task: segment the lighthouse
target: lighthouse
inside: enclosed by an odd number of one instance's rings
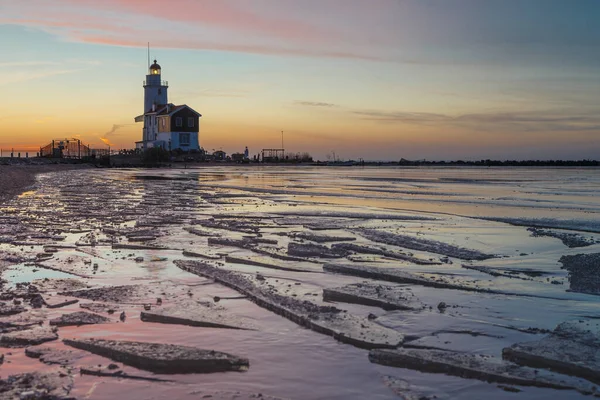
[[[144,89],[144,116],[143,121],[144,123],[142,139],[144,149],[154,146],[148,145],[157,139],[157,126],[153,124],[154,120],[150,113],[156,111],[157,105],[163,105],[168,104],[168,96],[167,92],[168,88],[168,82],[161,80],[161,68],[155,59],[154,63],[150,66],[143,85]]]
[[[143,122],[142,140],[136,143],[136,148],[144,150],[154,147],[161,147],[166,150],[179,150],[184,152],[199,151],[199,119],[202,115],[186,105],[175,105],[168,102],[168,82],[162,80],[161,73],[161,66],[154,59],[154,63],[150,66],[143,85],[144,89],[144,113],[134,118],[136,122]]]
[[[155,59],[154,63],[149,67],[149,71],[143,86],[144,88],[144,113],[148,112],[152,107],[153,105],[168,104],[168,97],[167,93],[168,87],[168,82],[161,80],[161,68]]]

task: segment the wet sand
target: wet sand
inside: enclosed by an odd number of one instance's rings
[[[24,164],[4,165],[0,164],[0,204],[7,201],[13,197],[20,194],[35,184],[37,175],[39,174],[60,171],[78,169],[85,169],[90,167],[87,165],[65,164],[53,164],[46,163],[42,164]]]
[[[591,322],[600,317],[600,304],[592,286],[581,290],[579,274],[592,274],[600,247],[600,204],[594,195],[600,188],[600,180],[593,170],[457,169],[207,167],[182,170],[68,170],[59,165],[54,172],[38,175],[36,189],[0,203],[0,263],[5,264],[0,304],[2,377],[35,371],[45,375],[42,386],[76,398],[112,399],[127,392],[127,398],[164,398],[381,399],[503,399],[588,398],[597,379],[595,359],[586,358],[584,372],[564,362],[557,373],[548,371],[549,361],[531,359],[549,344],[572,351],[567,357],[557,351],[551,359],[577,360],[577,348],[598,353],[600,339]],[[13,168],[12,179],[27,181],[38,167]],[[579,253],[590,254],[585,272],[571,265],[582,259]],[[169,362],[186,362],[181,370],[164,369]],[[225,373],[227,360],[245,360]]]

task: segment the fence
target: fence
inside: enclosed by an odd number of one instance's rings
[[[53,140],[48,144],[40,148],[39,157],[60,158],[71,158],[75,159],[90,158],[98,158],[110,155],[110,148],[104,149],[93,149],[83,143],[78,139],[64,139],[60,140]]]
[[[39,149],[31,148],[20,148],[6,147],[2,147],[0,150],[0,158],[26,158],[35,157],[39,155]]]

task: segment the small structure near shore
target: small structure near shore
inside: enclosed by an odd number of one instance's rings
[[[104,149],[93,149],[89,146],[82,143],[80,139],[74,138],[66,138],[64,139],[55,139],[46,145],[41,147],[40,148],[39,156],[49,158],[68,158],[73,159],[94,158],[98,158],[110,155],[110,148]]]
[[[261,158],[262,162],[273,162],[284,161],[285,159],[284,153],[284,149],[282,148],[280,149],[262,149],[261,154]]]

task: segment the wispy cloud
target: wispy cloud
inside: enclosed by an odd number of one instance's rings
[[[422,123],[424,124],[451,121],[453,118],[449,116],[441,114],[422,112],[391,111],[390,111],[368,110],[357,110],[350,112],[364,119],[383,122],[394,122],[417,123]]]
[[[14,71],[0,75],[0,85],[4,85],[23,82],[37,79],[41,79],[53,76],[73,73],[81,71],[81,69],[59,69],[61,70],[47,71],[40,72],[38,71]]]
[[[250,44],[213,42],[205,41],[201,39],[183,39],[175,34],[172,38],[166,34],[152,41],[153,47],[163,48],[178,49],[213,50],[218,51],[235,52],[268,55],[283,55],[298,56],[321,57],[345,59],[356,59],[372,61],[386,61],[383,58],[371,55],[350,52],[311,48],[286,47],[274,45],[270,45]],[[140,47],[145,46],[145,42],[139,39],[135,38],[128,39],[124,37],[106,35],[80,34],[75,37],[75,39],[87,43],[108,45],[126,47]]]
[[[222,97],[241,98],[245,97],[252,92],[248,90],[236,89],[205,89],[197,91],[192,94],[199,97]],[[189,91],[187,94],[191,94]]]
[[[285,131],[286,137],[291,136],[295,140],[310,139],[313,141],[323,141],[338,142],[345,136],[341,133],[338,134],[334,133],[327,133],[319,131],[293,130],[291,131]]]
[[[281,38],[306,40],[318,42],[336,35],[329,29],[321,27],[302,20],[280,16],[279,18],[269,17],[262,13],[259,8],[246,6],[241,2],[205,0],[179,0],[177,6],[165,7],[165,0],[105,0],[101,2],[94,0],[63,0],[64,3],[117,13],[144,15],[173,22],[194,25],[201,24],[245,33],[252,32],[267,36],[276,35]]]
[[[81,59],[75,58],[73,59],[69,59],[65,61],[70,64],[75,64],[91,66],[97,66],[102,65],[102,62],[98,60]]]
[[[108,131],[109,132],[104,133],[104,137],[108,137],[113,135],[117,132],[116,131],[124,127],[133,125],[135,124],[128,123],[126,124],[113,124],[112,128]]]
[[[443,114],[420,112],[388,111],[372,110],[356,110],[349,112],[363,119],[385,123],[397,123],[436,126],[458,126],[484,130],[492,130],[496,129],[513,131],[585,131],[600,130],[600,110],[553,110],[509,112],[472,113],[452,116]]]
[[[42,29],[70,41],[118,46],[141,47],[149,40],[155,48],[197,49],[272,55],[283,55],[371,60],[378,61],[383,59],[370,51],[368,46],[362,48],[351,45],[356,40],[348,40],[347,34],[327,24],[315,24],[309,19],[297,17],[293,11],[296,4],[289,2],[281,7],[281,12],[263,12],[260,6],[255,6],[243,1],[179,0],[176,6],[165,7],[165,0],[106,0],[101,2],[88,0],[55,0],[51,2],[32,0],[26,4],[14,3],[0,19],[0,23],[22,25]],[[159,30],[152,28],[158,25],[164,28]],[[37,7],[30,6],[32,1]]]
[[[42,66],[55,65],[59,65],[59,63],[58,62],[46,61],[13,61],[9,62],[0,62],[0,68],[4,68],[27,67],[33,67]]]
[[[118,130],[127,126],[135,125],[130,123],[125,123],[127,124],[113,124],[112,128],[101,136],[99,138],[102,142],[109,146],[113,146],[115,145],[111,142],[111,138],[115,135]]]
[[[0,68],[3,72],[0,75],[0,85],[4,85],[13,83],[17,83],[59,75],[74,73],[100,64],[97,60],[75,59],[70,59],[62,61],[45,60],[41,61],[21,60],[4,62],[0,62]]]
[[[338,105],[331,103],[322,102],[308,101],[295,101],[294,104],[302,106],[313,107],[325,107],[330,108],[339,107]]]

